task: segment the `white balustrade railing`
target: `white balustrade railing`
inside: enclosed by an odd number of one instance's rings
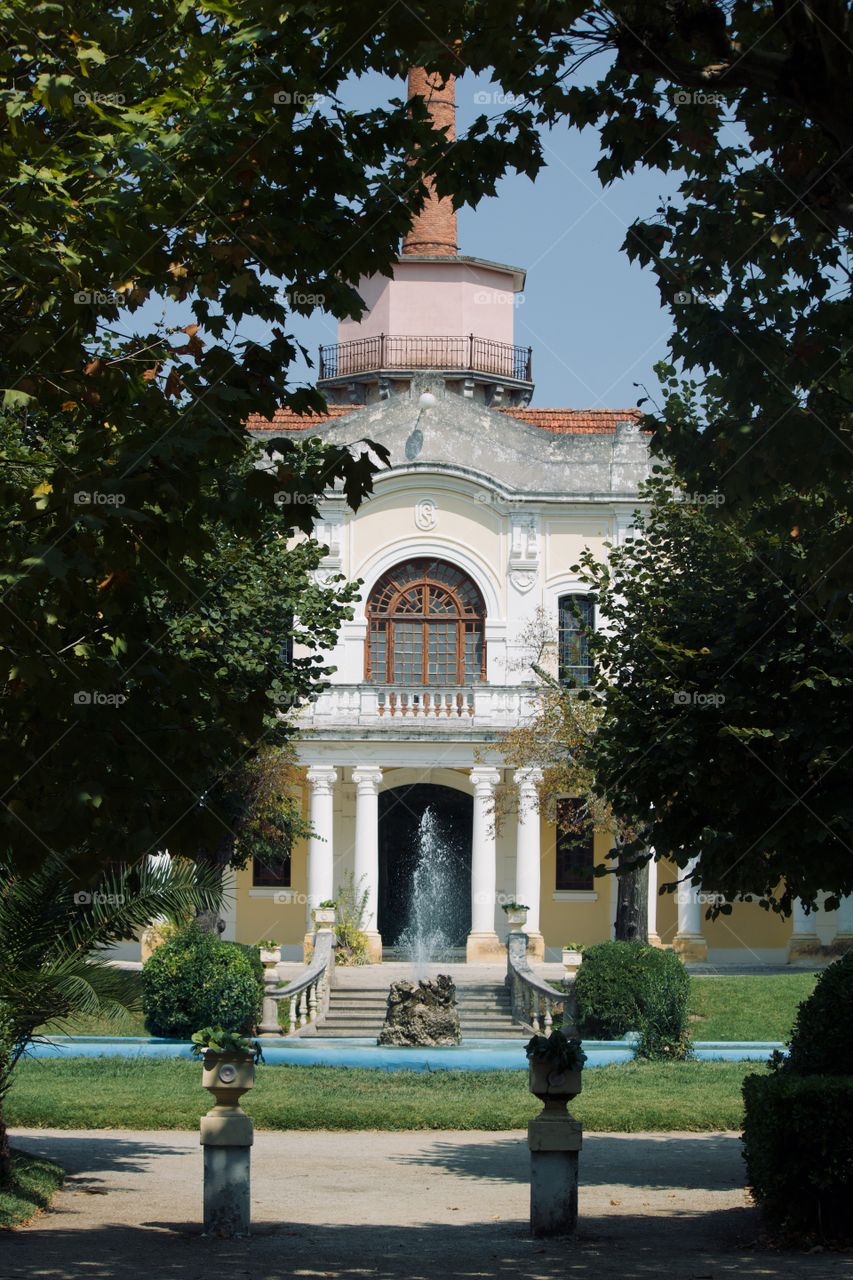
[[[329,1003],[329,993],[334,965],[334,952],[335,934],[333,928],[319,928],[316,934],[313,955],[303,974],[292,982],[282,987],[275,969],[265,972],[265,989],[260,1029],[261,1035],[296,1035],[325,1017]],[[283,1031],[280,1025],[279,1006],[283,1002],[288,1012],[288,1028]]]
[[[307,728],[395,725],[410,721],[427,726],[467,728],[509,728],[518,724],[519,720],[534,713],[534,692],[528,687],[515,685],[421,686],[354,684],[332,684],[300,712],[299,723]]]
[[[531,967],[527,958],[528,939],[524,931],[512,931],[507,940],[507,981],[510,991],[513,1019],[525,1026],[534,1033],[550,1034],[557,1014],[564,1030],[571,1034],[575,1032],[565,1024],[574,1021],[571,997],[568,993],[552,986],[539,977]]]

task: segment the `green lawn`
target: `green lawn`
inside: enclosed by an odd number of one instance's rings
[[[488,1072],[391,1073],[358,1069],[267,1066],[258,1069],[256,1087],[244,1100],[259,1129],[356,1129],[522,1129],[540,1107],[527,1091],[525,1071]],[[200,1086],[200,1065],[186,1060],[73,1059],[65,1061],[31,1060],[20,1063],[6,1105],[8,1124],[25,1127],[194,1129],[212,1101]],[[632,1063],[586,1071],[583,1093],[571,1109],[590,1131],[713,1130],[738,1128],[742,1117],[740,1086],[746,1073],[765,1070],[761,1063]]]
[[[10,1179],[0,1186],[0,1229],[7,1229],[27,1222],[42,1208],[47,1206],[64,1179],[63,1169],[51,1162],[15,1150],[12,1154],[12,1171]]]
[[[817,977],[815,973],[793,972],[788,974],[717,977],[692,976],[690,982],[690,1033],[693,1039],[715,1041],[732,1040],[785,1041],[789,1038],[799,1003],[811,994]]]

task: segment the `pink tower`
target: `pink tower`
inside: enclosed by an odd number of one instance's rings
[[[449,198],[439,199],[432,190],[406,237],[391,276],[363,277],[358,289],[368,309],[360,321],[340,321],[337,345],[321,347],[319,383],[330,403],[367,403],[409,390],[414,380],[427,372],[441,377],[448,389],[492,406],[527,405],[533,390],[530,349],[514,345],[514,299],[524,286],[525,270],[458,253],[456,213]],[[452,75],[446,81],[418,66],[408,73],[408,97],[424,97],[436,128],[444,128],[451,139],[455,137],[455,87]]]

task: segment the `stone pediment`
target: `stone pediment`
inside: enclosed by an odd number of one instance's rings
[[[390,450],[390,467],[375,478],[377,485],[390,475],[436,472],[471,477],[510,495],[550,498],[633,496],[649,470],[648,438],[630,421],[617,425],[615,432],[550,432],[433,385],[428,386],[436,402],[425,407],[419,403],[424,383],[411,392],[374,403],[302,432],[287,432],[301,438],[311,435],[342,445],[367,438]]]

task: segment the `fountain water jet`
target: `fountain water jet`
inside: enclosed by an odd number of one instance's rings
[[[455,873],[456,852],[441,828],[438,816],[432,805],[428,805],[421,814],[417,835],[417,861],[412,880],[412,889],[407,922],[399,940],[399,946],[411,961],[416,978],[426,977],[431,964],[459,942],[460,925],[464,932],[462,904],[454,899],[459,886]]]

